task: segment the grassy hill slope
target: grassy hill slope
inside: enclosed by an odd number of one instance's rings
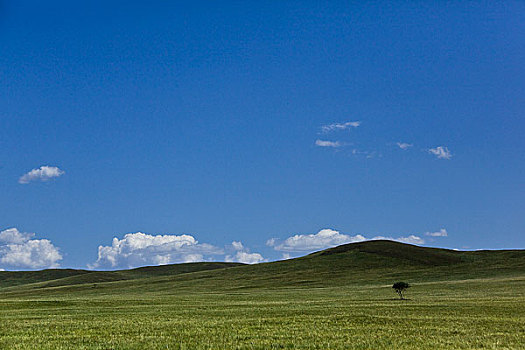
[[[295,259],[255,265],[184,264],[116,271],[87,271],[67,276],[72,271],[18,272],[9,274],[18,282],[36,278],[64,276],[58,279],[0,288],[0,348],[13,349],[306,349],[495,349],[522,349],[525,341],[525,250],[461,252],[420,247],[385,241],[373,241],[340,246]],[[396,280],[404,280],[414,285],[407,293],[408,300],[399,300],[390,286]]]
[[[5,287],[14,286],[32,283],[47,281],[57,279],[65,278],[78,275],[86,274],[90,272],[86,270],[70,269],[45,269],[47,270],[35,271],[0,271],[0,288]]]
[[[248,265],[224,263],[206,263],[180,264],[115,271],[94,271],[52,280],[27,284],[3,289],[4,295],[21,293],[26,294],[36,290],[49,289],[46,293],[72,292],[82,290],[92,293],[100,291],[120,293],[129,292],[133,293],[160,292],[169,293],[177,291],[203,292],[262,288],[271,289],[286,287],[333,287],[364,283],[378,285],[390,284],[397,280],[406,280],[412,283],[452,280],[462,280],[493,277],[503,278],[525,275],[525,251],[519,250],[481,251],[465,252],[443,249],[422,247],[390,241],[380,240],[348,244],[314,253],[300,258],[254,265]],[[98,289],[93,289],[94,283]]]
[[[128,280],[157,276],[169,276],[207,270],[212,270],[240,266],[244,265],[239,263],[211,262],[201,262],[197,263],[176,264],[159,266],[149,266],[126,270],[108,271],[94,271],[74,269],[50,269],[38,271],[0,271],[0,288],[13,287],[25,285],[29,285],[33,288],[40,288],[91,283],[98,283]]]

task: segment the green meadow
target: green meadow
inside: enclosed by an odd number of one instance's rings
[[[256,265],[217,263],[184,264],[116,271],[50,270],[31,272],[0,272],[0,348],[7,349],[348,349],[525,349],[525,250],[463,252],[419,247],[387,241],[372,241],[341,246],[296,259]],[[399,300],[391,287],[392,283],[401,280],[412,284],[406,294],[407,300]]]

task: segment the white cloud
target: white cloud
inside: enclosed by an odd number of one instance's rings
[[[327,125],[322,126],[321,129],[325,133],[337,130],[344,130],[350,128],[356,128],[360,126],[361,122],[359,121],[349,121],[351,122],[339,123],[335,123]]]
[[[330,229],[324,229],[315,234],[301,235],[297,235],[287,238],[282,244],[277,244],[275,240],[268,240],[267,245],[273,246],[275,250],[279,251],[294,252],[303,252],[323,249],[339,245],[348,243],[364,241],[366,239],[361,235],[351,236],[339,233],[340,232]]]
[[[183,263],[187,263],[200,262],[204,261],[204,255],[200,254],[186,254],[184,257]],[[171,261],[167,258],[162,261],[162,263],[163,265],[171,263]]]
[[[396,143],[399,148],[403,150],[407,150],[409,148],[413,146],[413,144],[406,143],[400,142],[398,142]]]
[[[243,250],[244,248],[243,244],[241,243],[243,242],[237,241],[233,241],[232,244],[233,249],[238,250]]]
[[[47,181],[53,178],[58,177],[64,174],[65,172],[57,167],[45,166],[41,166],[40,168],[32,170],[20,177],[18,182],[21,184],[27,184],[33,181]]]
[[[20,232],[18,229],[14,228],[10,228],[0,232],[0,245],[1,243],[8,244],[22,244],[26,242],[30,239],[36,234],[32,233],[28,233]]]
[[[404,243],[413,244],[423,244],[425,243],[424,239],[423,239],[418,236],[412,235],[407,236],[409,237],[400,237],[394,240]]]
[[[231,255],[226,256],[226,257],[225,261],[230,262],[238,262],[248,264],[254,264],[264,262],[268,260],[264,259],[262,255],[258,253],[250,253],[243,251],[239,251],[233,256],[229,256]]]
[[[48,239],[31,239],[36,234],[32,233],[24,233],[15,228],[11,228],[0,232],[0,263],[6,266],[17,268],[28,268],[32,269],[41,268],[54,268],[59,266],[59,262],[62,258],[59,249],[52,244]]]
[[[98,251],[98,258],[96,262],[87,266],[90,268],[109,267],[114,268],[119,267],[128,268],[147,265],[158,265],[176,263],[195,262],[209,260],[210,256],[221,255],[224,251],[210,244],[200,243],[191,235],[151,235],[140,232],[136,233],[128,233],[120,240],[114,236],[111,246],[99,246]]]
[[[274,248],[274,250],[283,252],[283,259],[287,259],[291,257],[290,252],[308,252],[326,249],[332,247],[344,244],[359,242],[370,240],[362,235],[358,234],[353,236],[347,235],[331,229],[322,229],[317,234],[295,235],[287,238],[281,244],[277,238],[272,238],[267,241],[266,245]],[[371,240],[391,240],[411,244],[423,244],[426,242],[421,237],[414,235],[410,235],[405,237],[398,237],[374,236]]]
[[[232,248],[236,251],[234,255],[228,255],[225,257],[225,261],[230,262],[238,262],[248,264],[254,264],[263,262],[267,261],[261,254],[257,253],[250,253],[248,249],[240,242],[236,241],[232,241]]]
[[[317,139],[315,143],[317,146],[322,147],[332,147],[337,148],[342,146],[342,144],[338,141],[334,142],[332,141],[328,141]]]
[[[357,156],[364,156],[368,159],[370,159],[375,157],[379,157],[383,156],[381,154],[376,152],[377,151],[362,151],[358,149],[352,149],[351,152],[352,155]]]
[[[426,242],[421,237],[413,235],[409,235],[408,237],[398,237],[398,238],[379,236],[373,237],[372,240],[388,240],[397,241],[402,243],[413,244],[423,244]]]
[[[451,153],[447,147],[439,146],[437,147],[428,149],[428,152],[436,156],[437,158],[442,159],[450,159],[452,158],[452,154]]]
[[[277,240],[277,238],[271,238],[266,241],[266,245],[272,247],[276,244]]]
[[[425,235],[435,237],[447,237],[448,235],[447,230],[443,228],[436,232],[426,232]]]

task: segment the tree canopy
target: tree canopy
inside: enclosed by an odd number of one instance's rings
[[[404,291],[410,287],[410,286],[408,283],[404,282],[395,282],[392,287],[398,295],[399,295],[400,299],[404,299],[403,294]]]

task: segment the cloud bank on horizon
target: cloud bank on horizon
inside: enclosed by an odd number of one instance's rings
[[[231,245],[235,251],[235,255],[228,255],[224,258],[226,262],[238,262],[248,264],[252,264],[265,262],[269,260],[264,258],[260,253],[250,253],[249,249],[245,247],[240,241],[234,241]]]
[[[260,253],[253,253],[240,242],[234,241],[231,246],[225,249],[206,243],[199,243],[194,236],[188,234],[176,235],[171,234],[153,235],[140,232],[126,234],[122,239],[114,237],[110,246],[99,245],[98,250],[98,259],[93,263],[88,265],[89,269],[104,268],[131,268],[148,265],[163,265],[168,264],[223,260],[229,262],[237,262],[251,264],[267,261]],[[228,250],[234,253],[225,255]]]
[[[187,234],[175,235],[171,234],[153,235],[140,232],[125,234],[122,239],[114,237],[110,246],[99,245],[98,249],[98,257],[95,262],[87,265],[88,269],[104,269],[133,268],[142,266],[209,261],[215,261],[238,262],[248,264],[253,264],[271,261],[258,252],[252,252],[239,241],[234,241],[224,249],[211,244],[198,242],[194,236]],[[35,233],[22,232],[15,228],[10,228],[0,232],[0,271],[7,269],[28,269],[59,268],[62,256],[58,248],[46,239],[34,239]],[[281,242],[278,238],[271,238],[265,244],[282,254],[282,258],[287,259],[292,257],[290,253],[308,253],[333,247],[344,244],[373,240],[384,239],[412,244],[421,245],[425,243],[424,239],[416,235],[411,235],[398,237],[386,236],[376,236],[368,238],[361,234],[351,235],[344,234],[332,229],[323,229],[315,234],[296,234],[285,239]],[[447,230],[443,228],[435,232],[426,232],[425,236],[436,237],[448,237]]]
[[[366,240],[364,236],[360,235],[350,236],[331,229],[322,229],[317,234],[297,235],[292,236],[286,239],[281,243],[276,243],[279,241],[274,238],[267,241],[267,245],[278,251],[291,252],[304,252],[322,249],[348,243],[359,242]]]
[[[315,234],[299,234],[286,238],[281,244],[277,238],[271,238],[266,242],[267,246],[273,247],[274,250],[283,252],[283,258],[290,258],[289,253],[305,253],[329,248],[344,244],[367,241],[368,240],[390,240],[410,244],[421,245],[425,243],[424,239],[416,235],[412,235],[396,237],[388,236],[375,236],[371,238],[367,238],[360,234],[354,236],[343,234],[338,231],[331,229],[323,229]],[[444,228],[439,231],[434,233],[427,232],[426,235],[437,237],[446,237],[447,233]]]
[[[36,234],[21,232],[15,228],[11,228],[0,232],[0,263],[3,269],[8,268],[36,269],[41,268],[52,268],[59,267],[59,261],[63,259],[58,248],[53,245],[48,239],[32,239]]]
[[[173,263],[183,263],[204,261],[209,260],[214,256],[218,256],[224,253],[222,249],[206,243],[199,243],[193,236],[185,234],[179,235],[152,235],[140,232],[126,234],[122,239],[114,237],[110,246],[99,245],[98,250],[98,258],[95,263],[87,265],[90,268],[130,268],[147,265],[163,265]]]

